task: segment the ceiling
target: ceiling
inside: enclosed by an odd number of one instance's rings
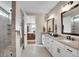
[[[42,13],[46,14],[47,13],[56,6],[56,4],[60,1],[18,1],[18,2],[21,6],[25,12],[30,13]]]

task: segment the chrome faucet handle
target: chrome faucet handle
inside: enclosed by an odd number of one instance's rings
[[[67,36],[65,37],[69,40],[71,40],[71,36]]]

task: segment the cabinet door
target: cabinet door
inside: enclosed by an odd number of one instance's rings
[[[52,45],[51,41],[49,41],[48,46],[48,50],[51,54],[52,49],[52,47],[51,49]]]
[[[48,50],[49,52],[49,48],[50,44],[49,45],[50,41],[49,43],[49,39],[50,38],[46,37],[46,47]]]
[[[78,52],[77,50],[68,46],[65,46],[65,56],[68,57],[76,57]]]
[[[63,57],[64,55],[64,48],[63,44],[60,43],[56,41],[53,41],[52,46],[52,55],[55,57]]]
[[[52,54],[55,58],[57,55],[57,48],[53,43],[52,48]]]
[[[54,42],[56,41],[52,41],[52,48],[51,46],[52,50],[52,54],[51,52],[52,56],[56,57],[57,56],[58,56],[59,51],[58,53],[57,48],[58,48],[56,43]]]
[[[63,48],[59,46],[55,46],[54,49],[54,56],[57,57],[63,57],[64,55],[63,56],[64,52],[63,54],[64,50]]]
[[[48,41],[48,37],[46,36],[44,41],[44,45],[48,50],[48,46],[49,42]]]
[[[42,34],[42,44],[44,45],[45,36],[46,35]]]
[[[52,56],[55,56],[56,50],[54,40],[52,40],[51,43],[51,52]]]

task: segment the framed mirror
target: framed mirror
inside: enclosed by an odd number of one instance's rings
[[[65,12],[61,13],[61,21],[62,31],[61,29],[62,34],[77,35],[79,35],[79,5],[70,10]]]
[[[47,20],[47,32],[54,32],[54,18]]]

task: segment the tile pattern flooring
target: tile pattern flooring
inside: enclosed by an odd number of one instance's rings
[[[44,46],[40,45],[30,44],[32,45],[27,45],[26,49],[23,50],[25,51],[23,51],[21,56],[24,57],[51,57],[51,56],[47,50],[46,50]]]

